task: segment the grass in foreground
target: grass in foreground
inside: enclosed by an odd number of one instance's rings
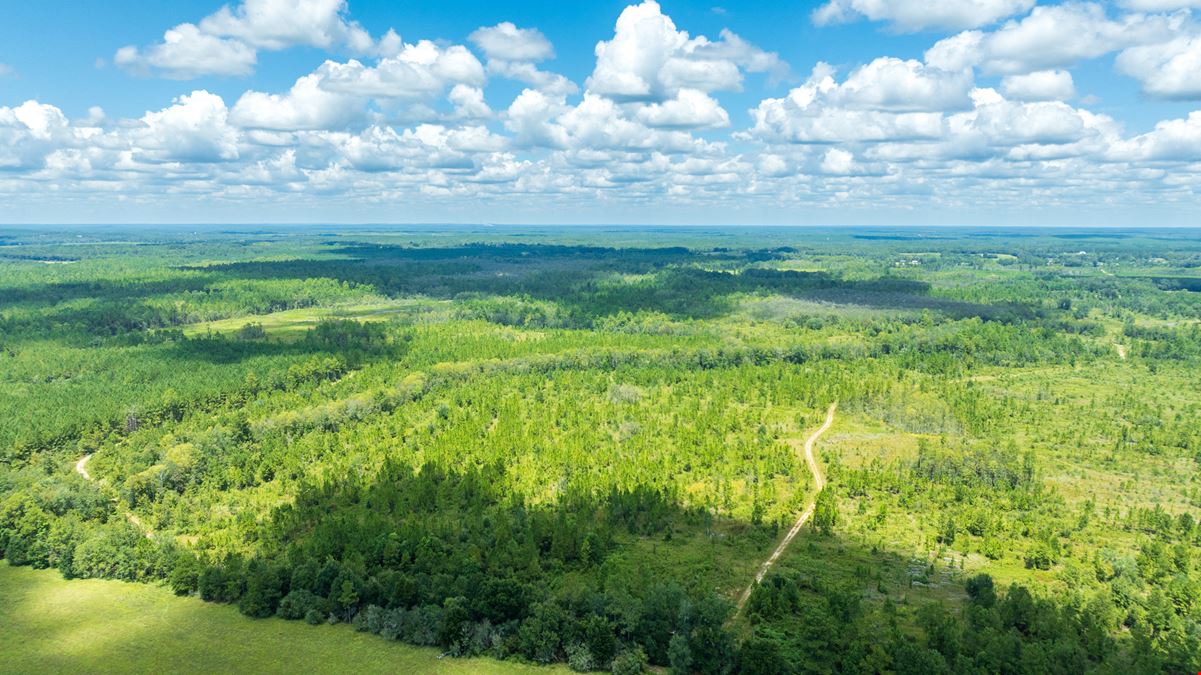
[[[256,620],[241,616],[233,606],[204,603],[197,599],[176,597],[164,588],[109,580],[63,580],[56,572],[0,564],[0,655],[0,673],[210,673],[223,672],[296,673],[323,663],[322,670],[361,673],[552,673],[559,669],[483,659],[439,659],[437,650],[418,648],[354,632],[347,624],[314,626],[275,619]]]

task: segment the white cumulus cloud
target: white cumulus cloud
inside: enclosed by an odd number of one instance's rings
[[[1048,100],[1065,100],[1075,96],[1075,87],[1071,73],[1064,70],[1046,70],[1025,74],[1005,76],[1002,81],[1002,90],[1008,98],[1027,101]]]
[[[946,71],[930,67],[918,61],[883,57],[855,69],[841,82],[837,81],[834,68],[825,63],[818,63],[807,81],[781,98],[767,98],[751,111],[755,124],[751,134],[786,142],[817,143],[845,141],[866,141],[875,142],[899,139],[934,139],[943,132],[943,111],[970,108],[972,103],[970,95],[973,83],[970,71]]]
[[[896,111],[934,111],[960,108],[969,106],[968,94],[974,81],[969,70],[948,71],[930,67],[920,61],[881,57],[852,71],[843,83],[830,86],[833,81],[830,73],[821,68],[815,74],[821,74],[823,94],[837,103],[856,108]]]
[[[1029,15],[1019,20],[1009,21],[993,32],[967,31],[940,41],[926,52],[925,60],[930,64],[949,69],[976,66],[987,72],[1013,74],[1068,67],[1080,62],[1133,46],[1162,42],[1173,37],[1184,18],[1176,16],[1131,14],[1110,18],[1104,6],[1096,3],[1069,3],[1035,7]]]
[[[973,28],[986,25],[1017,14],[1029,11],[1035,4],[1035,0],[940,0],[933,2],[926,0],[832,0],[814,10],[812,18],[817,25],[843,23],[863,18],[873,21],[889,23],[902,31],[915,31],[935,28],[954,29]]]
[[[729,115],[714,98],[701,91],[690,89],[681,89],[675,98],[659,103],[653,103],[639,109],[636,114],[638,119],[651,127],[678,128],[687,128],[724,127],[729,125]]]
[[[144,126],[133,134],[136,154],[155,161],[212,162],[238,159],[238,131],[228,124],[229,112],[222,98],[201,89],[177,98],[172,105],[159,111],[147,112],[140,120]]]
[[[484,96],[482,89],[464,84],[456,84],[448,95],[448,100],[454,105],[454,117],[464,119],[479,119],[491,117],[493,113]]]
[[[1201,0],[1119,0],[1118,4],[1125,8],[1136,11],[1147,12],[1164,12],[1190,8],[1201,8]]]
[[[347,6],[346,0],[244,0],[242,4],[230,9],[228,5],[200,21],[200,30],[213,35],[236,38],[256,47],[274,50],[300,45],[328,48],[337,44],[345,45],[357,51],[368,51],[373,45],[371,38],[360,25],[346,18]]]
[[[348,19],[346,0],[245,0],[235,7],[225,6],[197,23],[184,23],[167,30],[160,42],[141,48],[131,45],[118,49],[113,59],[117,65],[136,73],[157,75],[177,79],[189,79],[206,75],[246,75],[253,71],[259,49],[279,50],[302,45],[328,49],[339,46],[358,53],[367,53],[386,49],[398,39],[391,32],[377,44],[359,24]]]
[[[415,44],[405,44],[397,55],[381,59],[372,67],[353,59],[345,63],[326,61],[316,72],[322,88],[332,92],[360,96],[410,98],[418,98],[435,94],[454,84],[460,83],[478,86],[486,80],[483,66],[471,52],[461,45],[454,45],[443,48],[428,40],[422,40]]]
[[[504,22],[491,27],[482,27],[473,32],[468,38],[477,45],[487,58],[505,61],[538,62],[554,57],[554,50],[549,40],[537,29],[519,28],[511,22]]]
[[[15,108],[2,108],[11,115],[11,119],[23,125],[34,138],[45,140],[52,138],[58,132],[68,127],[68,120],[61,110],[54,106],[30,100]]]
[[[487,60],[487,73],[523,82],[550,94],[571,94],[578,91],[578,87],[564,76],[540,69],[536,64],[554,57],[554,50],[549,40],[538,29],[520,28],[510,22],[504,22],[491,27],[480,27],[468,37],[484,54]]]
[[[253,47],[236,40],[227,39],[201,32],[197,26],[185,23],[166,31],[161,42],[141,50],[133,46],[123,47],[116,52],[113,62],[118,66],[144,74],[157,74],[174,79],[189,79],[204,75],[247,75],[253,71],[257,61],[257,52]]]
[[[1201,111],[1193,111],[1185,118],[1160,121],[1152,131],[1113,144],[1109,154],[1112,159],[1128,161],[1183,161],[1192,162],[1201,161]]]
[[[671,98],[681,89],[687,88],[705,92],[737,90],[741,88],[743,70],[754,72],[778,72],[786,67],[777,56],[754,47],[729,31],[724,31],[716,43],[702,36],[692,37],[685,31],[678,30],[671,18],[663,14],[659,5],[652,0],[646,0],[640,4],[627,7],[617,19],[613,39],[596,44],[596,66],[587,82],[588,89],[594,93],[620,100],[650,101]]]
[[[238,127],[285,131],[340,128],[362,116],[364,109],[363,99],[352,95],[328,91],[321,86],[320,75],[312,74],[300,77],[286,94],[273,94],[254,91],[248,91],[239,98],[230,114],[230,121]]]
[[[1118,71],[1137,79],[1141,84],[1144,92],[1153,96],[1170,99],[1201,99],[1201,34],[1180,36],[1163,43],[1132,47],[1121,52],[1116,61]]]
[[[824,153],[821,165],[821,169],[824,173],[836,175],[846,175],[852,173],[855,168],[854,156],[851,152],[837,148],[831,148]]]

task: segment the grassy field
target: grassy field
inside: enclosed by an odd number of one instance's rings
[[[201,336],[209,333],[224,334],[234,333],[248,324],[259,324],[268,335],[276,337],[298,336],[324,319],[340,319],[367,322],[387,321],[396,318],[413,319],[416,315],[428,313],[445,304],[431,301],[407,301],[379,302],[332,307],[311,307],[281,311],[255,316],[242,316],[190,324],[182,328],[184,334],[190,337]]]
[[[0,608],[4,608],[0,629],[0,673],[208,673],[223,672],[296,673],[323,663],[321,670],[361,673],[554,673],[563,669],[481,659],[440,659],[438,650],[413,647],[355,631],[345,624],[315,627],[276,619],[256,620],[240,615],[234,607],[175,597],[168,590],[147,585],[104,580],[63,580],[56,572],[14,567],[0,563]]]

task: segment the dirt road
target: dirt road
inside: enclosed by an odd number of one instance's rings
[[[92,456],[91,454],[87,454],[77,461],[75,468],[76,472],[80,474],[85,480],[91,480],[91,477],[86,468],[88,462]]]
[[[778,559],[803,527],[813,515],[816,503],[816,496],[824,488],[826,481],[816,462],[813,452],[816,441],[833,425],[837,402],[830,404],[825,421],[805,442],[803,448],[804,456],[814,479],[815,489],[813,498],[800,515],[790,530],[769,557],[760,567],[753,582],[749,585],[739,598],[735,615],[740,615],[756,585],[760,583],[770,568]]]
[[[128,521],[144,533],[145,537],[149,539],[153,539],[153,531],[144,525],[140,519],[133,513],[123,508],[115,497],[113,502],[116,503],[118,510],[123,512]],[[92,478],[86,468],[87,464],[91,458],[93,454],[86,454],[77,461],[75,465],[75,471],[81,475],[86,480],[92,481]]]

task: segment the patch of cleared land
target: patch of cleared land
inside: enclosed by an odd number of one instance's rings
[[[395,318],[411,318],[415,315],[432,311],[445,302],[420,300],[385,303],[377,303],[336,307],[312,307],[280,311],[261,315],[243,316],[191,324],[183,328],[184,334],[190,337],[200,336],[209,333],[232,333],[249,324],[260,324],[266,332],[273,334],[299,333],[308,329],[325,319],[346,319],[364,322],[389,320]]]

